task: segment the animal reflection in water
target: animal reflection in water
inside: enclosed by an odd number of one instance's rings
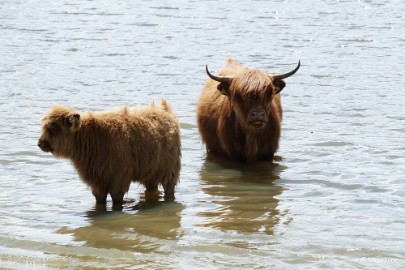
[[[68,228],[59,229],[59,233],[72,235],[74,241],[83,242],[88,246],[103,249],[114,249],[124,251],[134,251],[142,253],[148,253],[159,249],[163,240],[172,240],[177,239],[183,235],[180,224],[181,220],[180,216],[184,206],[180,203],[159,201],[143,201],[131,206],[124,206],[122,211],[106,211],[106,208],[102,208],[98,207],[85,213],[85,217],[89,223],[88,225],[72,229]]]
[[[279,173],[286,168],[283,166],[266,162],[242,166],[229,161],[217,160],[213,162],[207,159],[200,172],[200,176],[203,190],[208,196],[207,200],[216,206],[206,211],[199,214],[207,219],[203,226],[211,227],[225,231],[236,231],[248,233],[252,233],[257,232],[261,233],[272,234],[274,227],[280,220],[280,213],[277,209],[278,203],[277,196],[281,194],[284,188],[273,183],[279,178]]]

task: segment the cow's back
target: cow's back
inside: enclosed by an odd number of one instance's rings
[[[226,65],[220,70],[219,75],[222,76],[233,76],[240,71],[243,70],[243,66],[237,61],[230,58],[229,57],[226,61]]]

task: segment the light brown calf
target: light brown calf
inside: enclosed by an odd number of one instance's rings
[[[147,191],[156,191],[160,183],[163,187],[166,196],[173,197],[178,182],[181,163],[181,147],[179,125],[177,118],[166,101],[162,100],[161,106],[152,105],[148,107],[132,108],[123,108],[113,111],[80,113],[68,108],[61,106],[52,107],[49,112],[45,114],[42,120],[42,132],[37,145],[45,152],[51,152],[54,156],[70,159],[84,182],[91,187],[93,193],[98,203],[105,203],[108,193],[112,198],[114,204],[122,204],[124,195],[129,189],[131,181],[139,182],[145,186]]]

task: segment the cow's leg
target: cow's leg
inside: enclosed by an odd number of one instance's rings
[[[107,194],[108,194],[107,190],[103,190],[102,188],[98,187],[92,187],[92,194],[95,196],[97,204],[106,204]]]
[[[159,200],[160,194],[158,188],[158,183],[153,182],[149,181],[151,182],[147,181],[149,182],[145,184],[146,191],[145,189],[145,200],[148,201],[155,201]]]

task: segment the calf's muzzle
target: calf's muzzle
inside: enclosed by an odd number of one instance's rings
[[[38,144],[37,144],[40,149],[45,152],[51,152],[52,150],[52,148],[50,144],[45,140],[38,139]]]

